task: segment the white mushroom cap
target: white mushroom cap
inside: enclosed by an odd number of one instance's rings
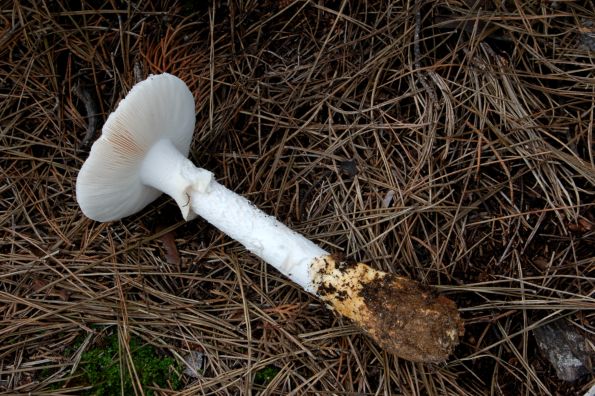
[[[141,170],[145,157],[155,143],[167,139],[185,158],[188,154],[195,126],[195,111],[193,95],[183,81],[169,73],[151,76],[134,86],[109,117],[102,130],[102,135],[93,145],[88,158],[80,170],[76,184],[76,194],[79,205],[86,216],[97,221],[111,221],[136,213],[157,198],[163,192],[144,183],[141,177]]]

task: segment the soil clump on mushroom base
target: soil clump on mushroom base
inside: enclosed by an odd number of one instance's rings
[[[231,1],[213,3],[160,1],[121,5],[93,1],[76,4],[2,1],[0,53],[0,172],[3,182],[0,188],[0,393],[83,393],[75,370],[85,352],[100,349],[103,339],[118,339],[114,361],[129,362],[136,353],[128,349],[132,338],[152,347],[165,361],[199,353],[205,357],[197,378],[182,376],[180,389],[187,394],[207,393],[332,394],[541,394],[582,395],[594,382],[590,373],[571,383],[560,380],[533,332],[559,321],[587,339],[593,335],[593,253],[595,249],[593,103],[593,2],[489,2]],[[386,272],[434,286],[459,305],[466,327],[461,343],[445,365],[422,365],[395,358],[323,306],[324,302],[306,294],[204,222],[184,223],[174,202],[164,196],[139,215],[124,222],[101,224],[84,219],[74,199],[74,184],[79,169],[108,114],[137,81],[167,71],[187,82],[196,102],[196,131],[189,157],[278,219],[351,262],[364,262]],[[162,237],[170,234],[181,259],[168,264]]]
[[[329,308],[351,319],[372,336],[375,341],[385,350],[412,361],[433,362],[441,362],[447,359],[459,343],[460,338],[464,333],[463,322],[453,301],[438,294],[435,290],[403,277],[377,271],[361,263],[352,263],[338,262],[332,257],[324,257],[313,264],[314,281],[318,286],[318,293],[321,299],[329,304]]]

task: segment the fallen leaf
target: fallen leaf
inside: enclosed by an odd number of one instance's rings
[[[47,282],[44,280],[40,279],[36,279],[32,281],[31,285],[31,289],[36,293],[43,289],[43,288],[47,286]]]
[[[581,217],[575,222],[569,222],[567,226],[570,231],[580,233],[585,233],[591,231],[593,227],[593,225],[590,221],[586,219]]]
[[[176,265],[180,264],[180,257],[175,240],[175,235],[173,230],[164,234],[159,238],[162,242],[165,250],[165,258],[168,264]]]

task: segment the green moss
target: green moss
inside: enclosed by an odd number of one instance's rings
[[[280,369],[274,366],[267,366],[257,372],[256,372],[254,381],[258,384],[263,385],[264,385],[270,382],[280,371]]]
[[[129,372],[123,352],[119,350],[117,334],[107,338],[103,346],[90,349],[82,354],[81,364],[78,371],[82,374],[82,385],[92,386],[91,390],[86,393],[89,395],[109,395],[122,394],[134,394],[133,385],[133,374]],[[172,358],[158,356],[154,348],[149,345],[142,345],[138,339],[133,337],[129,346],[133,363],[140,382],[147,395],[153,395],[152,391],[147,388],[155,385],[164,388],[178,390],[181,385],[181,365],[176,363]]]

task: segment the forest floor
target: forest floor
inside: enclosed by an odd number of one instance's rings
[[[490,1],[486,0],[400,1],[304,1],[137,2],[89,1],[65,9],[66,1],[0,1],[0,394],[129,394],[512,395],[582,395],[595,384],[592,366],[595,341],[595,144],[595,6],[592,1]],[[431,285],[458,303],[467,331],[450,359],[440,364],[411,363],[385,352],[353,325],[202,220],[184,223],[174,202],[164,195],[139,213],[116,222],[98,223],[84,217],[77,205],[74,186],[78,172],[109,113],[137,81],[164,71],[184,79],[196,98],[197,126],[191,152],[192,161],[213,171],[218,180],[326,249],[342,256]],[[564,369],[550,357],[555,348],[565,348],[574,367]]]

